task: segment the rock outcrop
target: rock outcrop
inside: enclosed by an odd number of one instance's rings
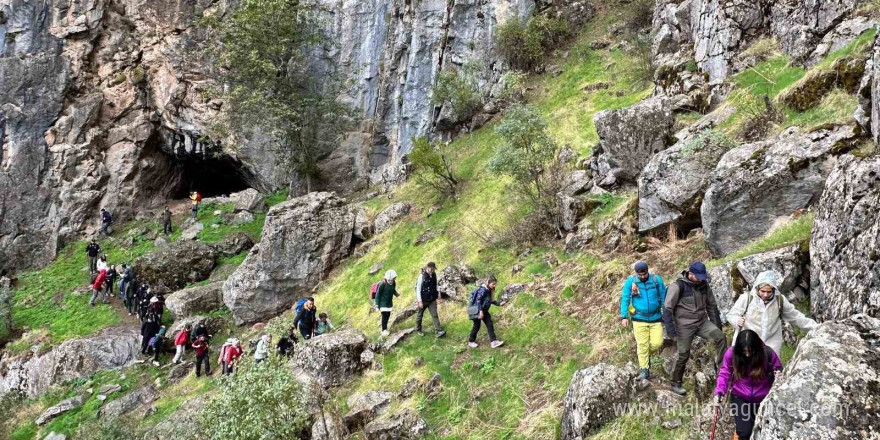
[[[28,359],[18,358],[3,359],[0,363],[0,395],[11,393],[19,393],[31,398],[38,396],[44,392],[51,386],[67,380],[85,377],[99,371],[118,368],[130,365],[136,361],[140,351],[140,336],[136,328],[112,328],[92,337],[67,341],[45,354]]]
[[[159,393],[154,387],[149,385],[140,389],[131,392],[106,404],[100,411],[100,416],[112,418],[118,417],[131,412],[143,405],[151,403],[159,398]]]
[[[224,283],[224,302],[233,314],[237,323],[250,323],[272,317],[292,306],[298,299],[307,296],[350,251],[355,221],[355,211],[334,193],[313,193],[273,206],[267,215],[261,242],[252,248],[245,260]]]
[[[823,323],[802,340],[782,379],[776,384],[762,404],[764,414],[758,416],[753,437],[758,440],[797,439],[874,438],[880,437],[880,411],[880,395],[877,391],[880,386],[880,350],[880,320],[864,315],[857,315],[842,321]]]
[[[392,393],[385,391],[371,391],[361,394],[355,394],[349,397],[347,401],[349,412],[342,418],[349,431],[356,431],[362,428],[377,417],[382,415],[388,408],[392,397]]]
[[[811,312],[820,320],[842,319],[857,313],[866,313],[876,317],[880,315],[880,268],[876,263],[880,249],[880,158],[875,157],[862,159],[846,156],[828,176],[825,190],[817,207],[810,248],[811,274]]]
[[[243,211],[253,212],[264,211],[267,207],[264,196],[260,192],[252,188],[250,188],[243,191],[236,193],[230,195],[230,200],[234,205],[234,209],[236,212]]]
[[[419,415],[415,410],[407,408],[398,413],[387,415],[371,422],[365,427],[364,432],[367,440],[414,440],[421,439],[427,431],[427,424]]]
[[[231,257],[239,254],[242,252],[250,250],[255,244],[253,240],[250,236],[243,232],[239,231],[226,237],[224,240],[218,243],[214,243],[210,245],[220,256]]]
[[[746,257],[740,260],[737,264],[738,272],[746,282],[747,287],[751,288],[754,281],[761,272],[768,270],[774,271],[776,275],[777,286],[781,293],[791,298],[791,293],[799,287],[807,270],[808,253],[800,243],[775,250]]]
[[[412,207],[409,203],[398,202],[390,205],[376,216],[374,223],[375,234],[379,234],[391,228],[395,224],[407,215],[409,214]]]
[[[166,306],[176,319],[187,317],[212,311],[223,305],[223,282],[216,282],[206,285],[193,287],[175,292],[166,298]]]
[[[625,109],[603,111],[596,113],[593,117],[600,140],[600,144],[594,151],[591,169],[594,179],[600,186],[609,187],[619,184],[634,183],[650,158],[668,147],[675,120],[670,100],[660,97],[649,99]]]
[[[78,408],[82,406],[85,400],[83,396],[76,396],[64,400],[53,406],[43,411],[35,421],[36,425],[40,426],[44,425],[53,419],[65,413]]]
[[[593,432],[618,415],[614,413],[614,405],[628,402],[632,393],[634,379],[636,374],[635,366],[628,364],[625,369],[603,363],[575,372],[565,397],[562,418],[561,439],[566,440],[578,440],[586,438]]]
[[[836,162],[837,156],[848,149],[854,136],[852,127],[843,126],[831,129],[822,129],[803,134],[796,128],[788,129],[775,139],[743,145],[726,153],[715,169],[711,184],[706,192],[701,209],[702,221],[709,249],[716,255],[726,255],[763,236],[778,222],[786,220],[797,211],[812,206],[822,193],[826,177]]]
[[[457,301],[468,301],[468,294],[466,285],[476,282],[477,278],[472,267],[464,265],[457,265],[451,264],[438,273],[437,282],[438,292],[442,298]]]
[[[304,373],[317,381],[322,387],[327,388],[343,385],[366,367],[361,361],[361,355],[367,348],[367,341],[365,336],[357,331],[350,330],[331,333],[299,344],[294,352],[293,365]]]
[[[193,241],[177,241],[140,257],[133,262],[140,280],[148,283],[154,291],[166,293],[183,288],[188,284],[205,280],[209,277],[216,264],[217,253],[211,246]]]

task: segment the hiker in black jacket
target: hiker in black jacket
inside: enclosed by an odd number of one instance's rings
[[[481,322],[485,324],[490,340],[490,347],[497,348],[502,346],[504,342],[497,339],[494,330],[494,325],[489,310],[492,305],[500,306],[500,303],[492,297],[497,285],[497,281],[494,276],[489,276],[486,283],[482,285],[477,289],[473,291],[468,303],[468,311],[469,317],[472,321],[472,328],[469,337],[468,346],[475,349],[478,345],[476,339],[481,326]]]
[[[437,310],[437,300],[439,296],[437,286],[436,266],[434,262],[429,262],[417,279],[415,291],[418,308],[416,319],[416,331],[423,336],[422,325],[425,309],[429,312],[432,318],[435,335],[438,339],[446,334],[442,329]]]
[[[163,233],[168,236],[172,231],[172,214],[167,205],[166,207],[165,205],[162,215]]]
[[[309,297],[297,314],[293,322],[293,327],[298,329],[305,340],[311,339],[314,335],[317,322],[317,311],[313,297]]]
[[[682,277],[668,286],[663,315],[663,320],[668,336],[677,338],[677,360],[672,375],[671,390],[680,395],[686,395],[687,391],[681,386],[686,365],[689,359],[692,341],[697,336],[715,344],[715,355],[716,371],[721,365],[726,349],[726,339],[721,329],[722,324],[715,298],[708,283],[708,277],[705,265],[699,261],[691,264],[687,271],[682,272]]]
[[[86,247],[86,252],[88,257],[89,263],[89,269],[90,273],[95,273],[97,270],[97,264],[98,258],[100,254],[101,248],[93,237],[91,241]]]
[[[109,228],[112,221],[112,217],[110,213],[103,208],[101,208],[101,225],[100,232],[108,236],[110,235]]]

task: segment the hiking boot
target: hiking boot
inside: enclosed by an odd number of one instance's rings
[[[498,340],[496,340],[491,342],[491,346],[492,348],[496,348],[501,347],[504,343],[505,342]]]
[[[435,337],[437,338],[441,338],[446,335],[446,331],[440,330],[435,333]]]
[[[469,342],[468,345],[471,348],[477,348],[478,346],[479,345],[475,342]]]
[[[152,364],[157,367],[161,366],[159,365],[161,364],[157,361],[153,361]]]
[[[390,332],[388,330],[384,330],[381,332],[381,336],[384,337],[386,337],[390,335]]]
[[[683,388],[683,386],[679,383],[672,383],[671,386],[671,391],[681,396],[686,396],[687,394],[687,390]]]
[[[425,334],[422,330],[418,329],[417,331],[416,329],[416,333],[420,335],[421,336],[425,336]]]
[[[640,369],[638,374],[637,379],[641,381],[646,380],[650,378],[650,374],[649,370],[646,368],[644,369]]]

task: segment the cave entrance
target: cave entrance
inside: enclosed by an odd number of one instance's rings
[[[191,191],[199,191],[203,197],[213,197],[227,195],[245,190],[253,187],[254,177],[247,166],[229,155],[207,153],[203,154],[190,154],[176,158],[180,177],[180,182],[173,197],[179,199],[188,197]]]

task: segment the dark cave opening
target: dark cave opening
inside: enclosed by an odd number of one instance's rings
[[[228,155],[220,154],[204,153],[206,154],[187,154],[182,157],[175,157],[181,178],[173,197],[179,199],[187,198],[191,191],[197,191],[204,197],[223,196],[242,191],[253,187],[254,177],[247,167],[239,161]]]

